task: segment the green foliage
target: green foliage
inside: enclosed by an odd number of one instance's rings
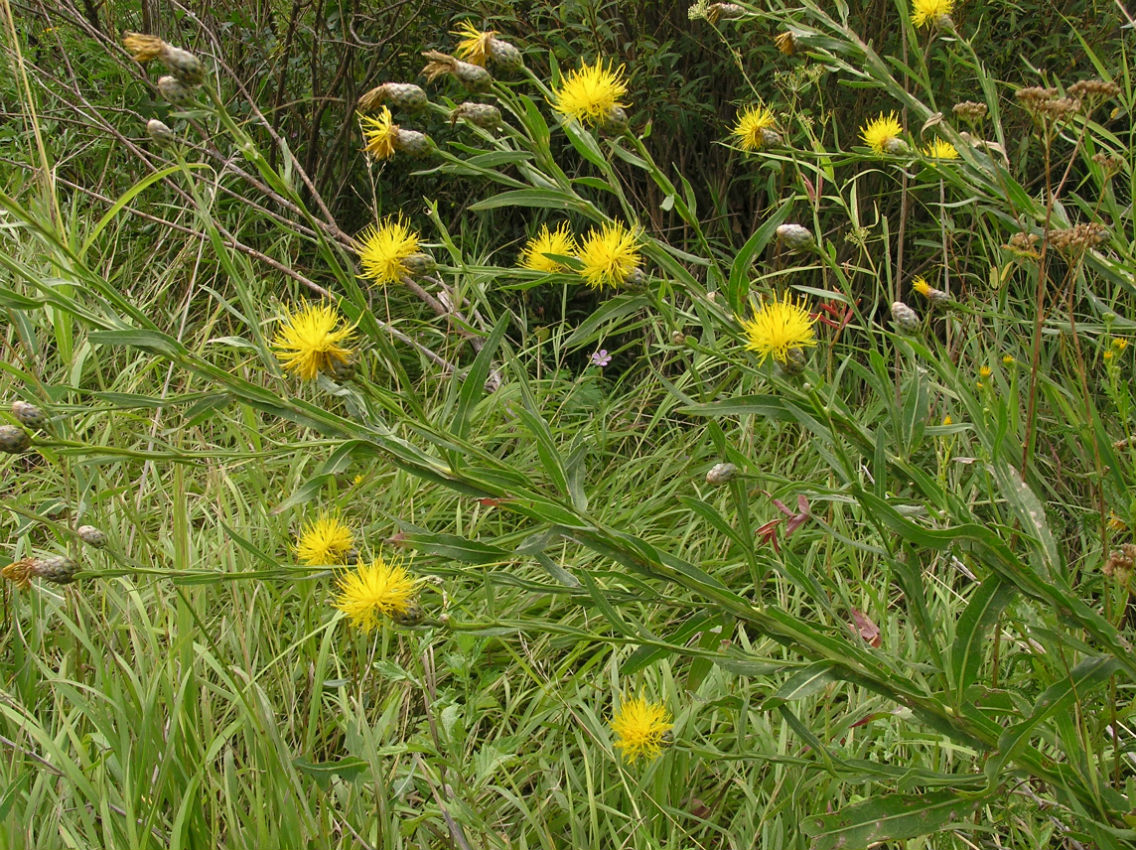
[[[5,93],[34,133],[4,138],[0,388],[45,410],[30,453],[0,456],[6,571],[1,845],[498,847],[843,846],[1135,846],[1129,697],[1136,680],[1130,616],[1136,481],[1131,389],[1134,305],[1127,43],[1096,2],[1077,7],[1079,59],[1035,71],[995,49],[987,10],[955,7],[951,21],[916,29],[906,3],[861,9],[808,2],[722,12],[602,3],[475,7],[471,19],[524,48],[525,64],[476,97],[500,109],[501,125],[482,128],[452,112],[468,96],[449,75],[431,82],[426,110],[396,120],[432,138],[430,154],[364,163],[349,105],[386,70],[413,78],[423,49],[453,50],[451,10],[390,8],[351,18],[342,7],[240,9],[194,29],[212,72],[186,103],[160,107],[93,24],[11,43]],[[296,564],[297,530],[324,510],[345,518],[363,558],[400,556],[419,578],[419,612],[367,636],[331,606],[343,565]],[[580,275],[595,258],[577,249],[553,272],[518,267],[519,241],[563,220],[580,242],[613,221],[635,229],[634,271],[613,288],[589,289]],[[332,304],[352,331],[350,360],[323,352],[318,379],[301,384],[277,359],[277,329],[308,298]],[[598,57],[626,66],[628,125],[584,126],[550,110],[567,72]],[[381,288],[358,277],[358,224],[398,211],[419,231],[430,262]],[[748,351],[740,319],[786,291],[816,311],[816,346],[764,365]],[[665,707],[674,736],[657,759],[621,761],[610,720],[623,700],[640,695]],[[761,102],[776,114],[776,136],[749,152],[727,143],[736,107]],[[19,580],[34,558],[66,552],[84,564],[76,585]],[[41,52],[50,34],[55,51],[94,50],[85,75],[51,71]],[[1006,25],[1053,62],[1058,38],[1025,14]],[[864,144],[862,126],[894,111],[904,130],[880,152]],[[146,141],[137,115],[169,123],[176,142]],[[393,57],[326,47],[370,41],[399,46]],[[106,549],[82,548],[82,524],[105,531]],[[789,32],[797,51],[783,55],[772,37]],[[951,109],[964,99],[982,104],[985,116]],[[64,122],[65,103],[98,104]],[[1060,88],[1020,94],[1020,81]],[[935,139],[957,158],[925,153]]]

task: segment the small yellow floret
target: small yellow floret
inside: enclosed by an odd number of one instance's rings
[[[340,326],[340,318],[334,307],[328,304],[308,305],[297,312],[288,312],[283,324],[274,338],[272,346],[285,370],[295,373],[303,380],[314,380],[321,371],[328,372],[336,365],[351,362],[352,350],[339,344],[350,339],[354,329]]]
[[[371,116],[360,113],[356,113],[360,123],[364,140],[363,151],[378,161],[384,160],[393,156],[396,152],[400,126],[393,123],[392,113],[388,107],[384,105],[377,116]]]
[[[397,560],[389,563],[377,556],[370,564],[362,564],[339,578],[335,607],[344,612],[353,625],[368,633],[377,627],[383,617],[406,615],[414,606],[417,593],[418,581],[409,574]]]
[[[419,250],[419,237],[400,216],[386,218],[377,226],[370,228],[361,235],[362,246],[359,252],[362,273],[360,277],[371,280],[379,285],[399,282],[410,273],[405,259]]]
[[[295,547],[296,554],[299,561],[309,566],[329,565],[342,563],[355,544],[353,535],[349,528],[336,516],[321,512],[318,517],[304,526]]]
[[[622,701],[611,722],[611,728],[615,736],[614,744],[628,762],[632,763],[640,757],[652,760],[661,754],[663,745],[667,742],[667,734],[673,727],[667,709],[661,703],[651,703],[642,697]]]
[[[942,139],[934,138],[927,146],[923,148],[922,152],[926,157],[934,159],[945,159],[950,160],[959,158],[958,150],[952,144]]]
[[[591,288],[600,289],[607,287],[617,288],[625,284],[630,276],[640,267],[641,259],[638,249],[638,232],[628,229],[620,222],[604,224],[599,230],[592,229],[579,247],[579,255],[582,265],[580,273]]]
[[[787,291],[780,300],[776,299],[764,302],[750,320],[738,318],[748,338],[745,349],[757,353],[762,364],[769,357],[783,364],[787,362],[790,350],[816,346],[814,330],[815,318],[811,317],[801,298],[795,302]]]
[[[567,223],[563,222],[551,231],[547,225],[542,225],[536,236],[527,241],[520,258],[520,265],[525,268],[548,273],[564,272],[569,270],[563,263],[547,255],[574,256],[577,252],[576,240],[570,231]]]
[[[766,145],[766,131],[771,131],[775,123],[774,115],[768,108],[759,105],[747,107],[738,117],[731,134],[736,140],[739,147],[747,151],[757,151]]]
[[[877,154],[881,155],[894,152],[895,143],[900,142],[899,138],[902,128],[896,115],[893,111],[887,115],[881,114],[860,129],[860,134],[865,144]]]
[[[459,28],[451,33],[461,38],[454,53],[460,58],[478,66],[485,66],[487,58],[491,56],[491,42],[496,35],[496,31],[480,31],[468,21],[464,21],[459,24]]]
[[[587,124],[604,124],[609,118],[614,109],[629,106],[621,100],[627,93],[623,66],[608,68],[601,59],[597,59],[593,65],[583,65],[562,78],[552,97],[553,108],[565,116]]]
[[[947,22],[953,9],[953,0],[914,0],[911,15],[912,23],[917,27],[922,27],[931,24],[943,24]]]

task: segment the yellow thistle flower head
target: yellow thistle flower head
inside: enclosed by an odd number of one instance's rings
[[[631,276],[639,270],[641,258],[638,248],[638,232],[627,228],[621,222],[613,222],[591,230],[579,247],[579,257],[583,266],[580,272],[590,287],[597,289],[608,287],[617,288],[625,284]]]
[[[152,35],[129,32],[123,37],[123,45],[131,53],[134,60],[140,63],[145,63],[163,56],[169,47],[162,39]]]
[[[860,135],[866,145],[879,155],[902,153],[906,147],[899,137],[902,128],[895,113],[891,111],[888,115],[881,114],[860,129]]]
[[[352,337],[353,328],[341,325],[340,318],[335,308],[329,304],[313,304],[294,312],[289,311],[284,318],[284,323],[275,336],[272,345],[284,369],[297,375],[304,380],[314,380],[321,371],[330,372],[338,365],[349,363],[352,357],[352,349],[339,345]]]
[[[371,280],[380,285],[398,282],[409,273],[407,258],[419,251],[419,236],[401,216],[386,218],[377,226],[371,228],[360,236],[363,244],[359,254],[363,271],[360,277]]]
[[[492,50],[491,43],[496,35],[496,31],[480,31],[468,21],[464,21],[450,34],[461,37],[455,52],[459,58],[480,66],[485,66],[488,58],[492,56]]]
[[[1011,354],[1003,355],[1002,360],[1003,365],[1008,367],[1013,366],[1016,362],[1015,358]]]
[[[641,696],[634,699],[623,699],[611,722],[611,729],[615,736],[614,744],[628,762],[632,763],[640,757],[650,760],[661,754],[663,745],[667,743],[667,733],[673,728],[668,711],[662,703],[651,703]]]
[[[384,160],[393,156],[397,149],[400,128],[393,121],[390,109],[384,105],[377,116],[369,116],[362,113],[356,113],[360,123],[364,140],[363,151],[376,160]]]
[[[295,551],[299,561],[310,566],[330,565],[344,563],[348,554],[354,546],[354,537],[349,528],[336,516],[321,512],[318,517],[305,525],[295,545]]]
[[[935,289],[935,288],[930,285],[923,276],[918,276],[912,283],[912,289],[921,295],[930,298]]]
[[[775,122],[774,114],[764,106],[759,105],[748,107],[739,115],[731,134],[741,149],[747,151],[757,151],[774,141],[776,134],[773,129]]]
[[[941,424],[944,426],[949,426],[954,422],[949,414],[944,416]]]
[[[958,150],[951,144],[943,139],[935,138],[925,147],[922,150],[923,155],[928,158],[937,159],[951,160],[959,158]]]
[[[738,319],[748,338],[745,348],[758,354],[762,364],[771,355],[776,362],[784,364],[788,361],[790,350],[816,346],[814,330],[816,319],[810,316],[803,299],[793,300],[787,291],[780,300],[775,299],[764,302],[760,308],[755,310],[752,319]]]
[[[950,17],[954,4],[953,0],[914,0],[911,15],[911,22],[917,27],[932,25],[944,26],[950,24]]]
[[[979,368],[978,372],[980,377],[984,379],[989,378],[992,374],[992,370],[988,365],[984,365]]]
[[[525,268],[548,273],[565,272],[569,269],[561,262],[547,255],[574,256],[577,251],[577,245],[567,223],[563,222],[551,231],[547,225],[542,225],[536,236],[529,239],[522,252],[520,259],[520,265]]]
[[[338,593],[334,602],[335,607],[346,614],[352,624],[368,633],[378,626],[383,617],[404,617],[414,608],[419,581],[410,575],[399,561],[388,562],[380,556],[368,564],[362,564],[338,578]]]
[[[553,92],[553,108],[566,117],[575,119],[585,124],[603,125],[611,120],[611,116],[618,110],[624,109],[629,105],[621,100],[627,93],[623,66],[615,68],[605,66],[603,60],[597,59],[593,65],[584,64],[561,79],[559,85]]]

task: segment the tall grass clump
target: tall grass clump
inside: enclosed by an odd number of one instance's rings
[[[736,104],[690,139],[730,164],[727,177],[683,168],[684,137],[661,134],[648,117],[666,93],[606,45],[615,5],[566,6],[563,43],[535,47],[505,28],[515,12],[456,17],[413,46],[422,72],[371,79],[336,104],[351,129],[358,222],[325,197],[317,145],[298,148],[262,92],[226,66],[221,28],[195,21],[175,38],[127,30],[111,42],[92,23],[55,36],[69,62],[85,44],[99,73],[66,77],[45,62],[20,24],[6,7],[8,99],[27,134],[4,140],[0,454],[6,635],[1,718],[3,846],[628,847],[1136,847],[1131,582],[1136,563],[1136,436],[1132,430],[1133,156],[1123,128],[1134,105],[1123,20],[1104,42],[1073,30],[1087,74],[1035,66],[993,73],[980,48],[991,24],[982,9],[944,0],[873,6],[874,18],[843,3],[699,3],[681,23],[737,77]],[[748,220],[731,209],[737,182],[763,199]],[[743,59],[752,53],[776,64],[758,74]]]

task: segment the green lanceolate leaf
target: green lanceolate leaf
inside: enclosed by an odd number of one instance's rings
[[[964,820],[972,814],[980,802],[973,797],[965,797],[951,791],[940,791],[919,795],[898,794],[876,797],[844,808],[832,814],[807,818],[803,824],[804,833],[811,838],[810,850],[839,850],[843,848],[863,848],[881,841],[903,840],[929,834],[948,828],[965,826]]]

